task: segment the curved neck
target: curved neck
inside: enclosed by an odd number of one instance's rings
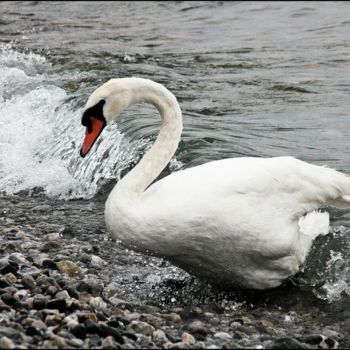
[[[156,140],[152,146],[137,165],[125,176],[121,179],[115,187],[112,192],[118,192],[118,195],[125,194],[129,196],[136,195],[141,195],[144,191],[159,175],[169,162],[177,149],[180,140],[182,129],[182,115],[181,110],[174,95],[162,85],[146,79],[137,79],[137,84],[131,91],[131,98],[128,106],[140,102],[147,102],[153,104],[159,112],[161,117],[161,126],[160,131]]]

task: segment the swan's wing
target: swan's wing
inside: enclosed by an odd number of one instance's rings
[[[334,170],[309,164],[291,157],[266,158],[239,158],[216,161],[175,173],[158,181],[145,191],[142,200],[142,229],[139,237],[149,249],[158,252],[160,256],[167,256],[172,262],[188,271],[193,266],[201,266],[196,272],[202,274],[208,273],[217,278],[229,279],[233,276],[247,286],[253,288],[269,288],[279,285],[283,279],[296,273],[302,265],[314,239],[317,235],[328,232],[328,215],[315,213],[298,222],[303,215],[316,209],[323,204],[345,205],[349,206],[350,182],[349,177]]]
[[[261,200],[261,207],[268,205],[270,209],[274,207],[278,209],[284,208],[291,215],[299,217],[325,204],[333,206],[350,207],[350,177],[327,167],[313,165],[291,157],[260,158],[242,157],[215,161],[174,173],[160,180],[147,189],[144,194],[144,198],[156,199],[160,205],[171,206],[171,202],[178,201],[185,203],[202,201],[203,206],[229,198],[239,199],[245,196],[254,196],[255,200]],[[181,207],[181,203],[174,203],[174,207]]]

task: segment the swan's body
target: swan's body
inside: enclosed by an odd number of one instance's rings
[[[94,122],[99,110],[94,107],[103,101],[100,111],[106,123],[117,117],[121,111],[134,103],[144,101],[154,104],[162,116],[161,130],[156,142],[136,167],[115,185],[106,203],[105,214],[107,228],[111,235],[133,249],[168,259],[176,265],[198,276],[226,285],[239,285],[246,288],[263,289],[279,286],[286,278],[300,271],[314,239],[321,234],[327,234],[329,229],[329,213],[321,213],[314,210],[325,204],[345,207],[350,206],[350,177],[329,168],[312,165],[291,157],[261,158],[238,158],[215,161],[174,173],[151,185],[154,180],[165,167],[175,152],[179,141],[182,129],[181,111],[175,97],[161,85],[145,79],[127,78],[111,80],[96,90],[88,100],[83,119],[84,125],[89,125],[88,117]],[[82,154],[86,154],[93,142],[84,143]]]

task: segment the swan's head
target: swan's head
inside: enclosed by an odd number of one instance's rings
[[[131,104],[131,99],[132,95],[131,92],[130,79],[124,78],[126,79],[112,79],[98,88],[92,93],[87,102],[84,109],[82,119],[82,125],[86,127],[86,129],[84,141],[79,154],[83,157],[88,153],[106,125],[118,117],[125,108]]]

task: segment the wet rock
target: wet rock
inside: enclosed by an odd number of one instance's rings
[[[2,336],[0,339],[0,349],[12,349],[16,348],[16,344],[9,338],[5,336]]]
[[[46,308],[49,309],[56,309],[62,312],[63,311],[66,309],[67,305],[67,303],[65,299],[53,299],[46,304]]]
[[[46,205],[46,204],[44,205],[39,205],[32,208],[32,211],[37,212],[47,212],[52,210],[50,209],[52,209],[50,205]]]
[[[45,308],[48,301],[47,297],[46,297],[43,295],[38,294],[38,295],[35,296],[33,300],[33,308],[37,310],[41,310]]]
[[[155,328],[147,323],[140,321],[133,320],[127,327],[127,331],[145,335],[148,336],[152,336],[154,331],[155,331]]]
[[[10,311],[11,309],[7,304],[0,299],[0,312],[6,311]]]
[[[275,339],[272,343],[269,348],[274,349],[311,349],[311,347],[306,344],[304,344],[293,338],[287,337],[283,337],[281,338]]]
[[[124,342],[124,340],[121,334],[118,330],[103,323],[101,323],[99,324],[100,332],[101,336],[107,337],[108,336],[112,336],[118,343],[123,344]]]
[[[46,243],[41,247],[40,251],[45,253],[50,252],[55,252],[59,251],[63,249],[63,245],[61,243],[54,241],[50,241]]]
[[[102,268],[103,266],[107,264],[105,260],[104,260],[98,256],[94,255],[93,256],[92,254],[90,263],[92,267]]]
[[[67,301],[68,300],[70,300],[70,296],[68,292],[66,290],[62,290],[64,291],[57,292],[55,296],[56,299],[63,299]]]
[[[166,343],[170,343],[170,342],[165,333],[163,330],[155,330],[152,335],[152,338],[154,342],[157,346],[161,346]]]
[[[26,290],[22,289],[20,290],[15,293],[14,293],[13,297],[16,301],[20,301],[26,298],[28,294],[28,292]]]
[[[8,293],[3,293],[1,296],[1,300],[6,304],[10,306],[14,305],[14,304],[16,301],[12,295]]]
[[[334,349],[338,348],[338,344],[339,345],[337,341],[327,337],[323,335],[310,335],[299,338],[300,341],[304,343],[316,346],[319,348],[326,349]]]
[[[104,287],[104,285],[102,281],[96,278],[89,277],[82,281],[80,282],[77,287],[77,291],[82,292],[87,292],[93,295],[94,296],[100,296],[102,291]]]
[[[65,289],[71,297],[76,298],[74,299],[79,299],[79,294],[77,290],[74,287],[68,286],[66,287],[65,288]]]
[[[37,319],[38,320],[34,320],[31,325],[33,327],[36,329],[40,330],[44,330],[43,331],[47,329],[47,325],[41,320]]]
[[[0,288],[5,288],[11,286],[12,284],[8,281],[2,278],[0,278]]]
[[[80,348],[84,348],[83,345],[84,345],[84,341],[81,339],[76,338],[69,340],[68,343],[71,347]]]
[[[24,287],[30,290],[33,290],[35,287],[35,283],[34,279],[31,275],[27,274],[23,275],[22,274],[22,279],[21,281]]]
[[[3,337],[7,337],[13,340],[22,340],[22,336],[21,332],[16,329],[15,329],[12,327],[0,326],[0,338]]]
[[[147,323],[155,327],[156,328],[160,328],[166,323],[164,319],[163,318],[148,314],[141,314],[139,320]]]
[[[225,332],[217,332],[214,334],[214,338],[221,339],[219,340],[225,341],[229,340],[233,337],[231,335]]]
[[[116,348],[116,344],[113,337],[111,336],[107,336],[107,337],[103,339],[101,345],[103,349],[110,348]]]
[[[100,310],[106,312],[107,308],[107,304],[105,303],[101,297],[91,297],[89,301],[89,304],[97,310]]]
[[[181,337],[182,341],[182,343],[192,345],[196,343],[196,341],[194,337],[190,334],[186,332],[184,332]]]
[[[188,329],[191,334],[194,335],[197,340],[204,340],[208,334],[207,329],[205,325],[202,321],[197,320],[195,321],[194,321],[188,325]]]
[[[61,317],[55,314],[51,315],[46,315],[45,319],[45,323],[48,327],[55,326],[58,324],[60,324],[62,321]]]
[[[30,265],[30,263],[25,257],[22,253],[16,253],[18,252],[14,253],[9,256],[9,260],[14,262],[18,264],[19,265]]]
[[[42,262],[41,267],[44,268],[48,269],[57,270],[58,268],[57,263],[50,259],[44,259]]]
[[[0,274],[5,275],[10,273],[16,276],[17,274],[18,268],[19,270],[19,266],[16,262],[12,261],[9,261],[7,265],[0,269]]]
[[[168,314],[163,314],[161,315],[164,319],[172,322],[179,323],[183,320],[182,319],[180,315],[176,313],[172,313]]]
[[[70,330],[73,335],[80,339],[85,339],[86,335],[86,329],[84,325],[79,324],[71,328],[71,330]]]
[[[64,260],[57,262],[57,267],[60,272],[72,277],[77,276],[81,276],[82,274],[80,269],[78,265],[72,261],[68,260]]]
[[[11,273],[6,273],[8,274],[4,275],[4,279],[12,283],[15,283],[17,280],[17,278],[13,273],[9,272]]]

